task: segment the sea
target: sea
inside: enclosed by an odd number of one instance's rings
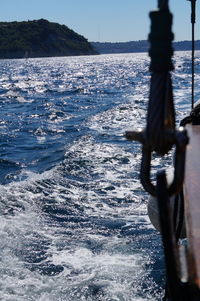
[[[152,226],[147,214],[148,195],[141,186],[139,176],[141,157],[141,147],[139,143],[127,141],[124,136],[125,130],[145,128],[150,78],[148,54],[140,53],[74,57],[0,60],[0,300],[7,301],[154,301],[161,300],[165,284],[165,266],[160,235]],[[191,52],[177,52],[174,57],[175,69],[172,74],[177,126],[182,118],[189,114],[191,107]],[[152,163],[152,175],[161,168],[170,166],[172,157],[171,152],[164,159],[154,156]],[[200,99],[200,52],[196,52],[195,100]]]

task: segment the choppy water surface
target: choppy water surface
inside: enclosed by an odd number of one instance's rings
[[[141,155],[140,145],[126,141],[123,136],[126,129],[144,127],[149,89],[148,57],[144,54],[131,54],[127,55],[106,55],[90,57],[80,57],[16,60],[0,60],[0,241],[0,300],[79,301],[77,300],[125,301],[160,300],[164,283],[164,267],[159,235],[150,224],[146,210],[147,196],[141,187],[139,180],[139,170]],[[190,53],[180,53],[175,58],[176,72],[173,76],[178,121],[190,110]],[[197,53],[196,98],[200,98],[200,57]],[[160,168],[160,158],[153,161],[154,168]]]

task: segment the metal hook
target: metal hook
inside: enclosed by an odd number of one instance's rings
[[[175,157],[174,174],[174,178],[172,184],[168,188],[168,192],[169,196],[174,194],[178,194],[182,187],[184,179],[185,160],[186,146],[188,143],[188,139],[187,132],[182,126],[177,132],[176,130],[173,134],[169,133],[169,139],[173,141],[176,146]],[[152,182],[150,174],[151,168],[151,156],[152,152],[151,148],[148,143],[146,143],[147,139],[145,139],[146,133],[143,131],[138,132],[126,132],[126,139],[133,140],[141,142],[143,146],[142,150],[142,154],[141,171],[140,170],[141,178],[141,182],[145,190],[153,196],[157,196],[157,188]]]

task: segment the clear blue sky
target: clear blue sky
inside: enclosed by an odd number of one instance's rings
[[[66,25],[75,31],[85,36],[90,41],[111,41],[113,42],[120,41],[141,40],[146,39],[149,32],[149,20],[148,13],[157,7],[157,0],[0,0],[0,21],[17,21],[38,19],[43,18]],[[185,0],[171,0],[170,3],[171,10],[174,14],[174,23],[173,30],[175,34],[175,40],[177,41],[190,39],[191,28],[190,25],[190,2]],[[200,0],[197,0],[197,12],[196,39],[200,39]]]

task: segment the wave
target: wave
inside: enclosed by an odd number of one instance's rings
[[[141,188],[139,177],[141,149],[139,144],[126,141],[123,135],[127,126],[132,129],[144,126],[149,87],[148,59],[145,55],[125,55],[49,59],[2,61],[0,88],[7,91],[8,95],[1,94],[1,150],[0,221],[1,252],[0,263],[2,268],[0,285],[2,289],[1,293],[5,301],[15,298],[15,300],[68,300],[73,301],[114,300],[119,301],[159,300],[162,294],[164,267],[159,237],[151,225],[146,212],[146,195]],[[176,105],[178,109],[178,119],[190,108],[187,77],[189,69],[188,58],[183,55],[177,58],[178,74],[174,76]],[[154,158],[153,171],[161,165],[160,159]],[[166,160],[165,165],[169,165],[171,154]],[[197,85],[197,96],[200,89]]]

